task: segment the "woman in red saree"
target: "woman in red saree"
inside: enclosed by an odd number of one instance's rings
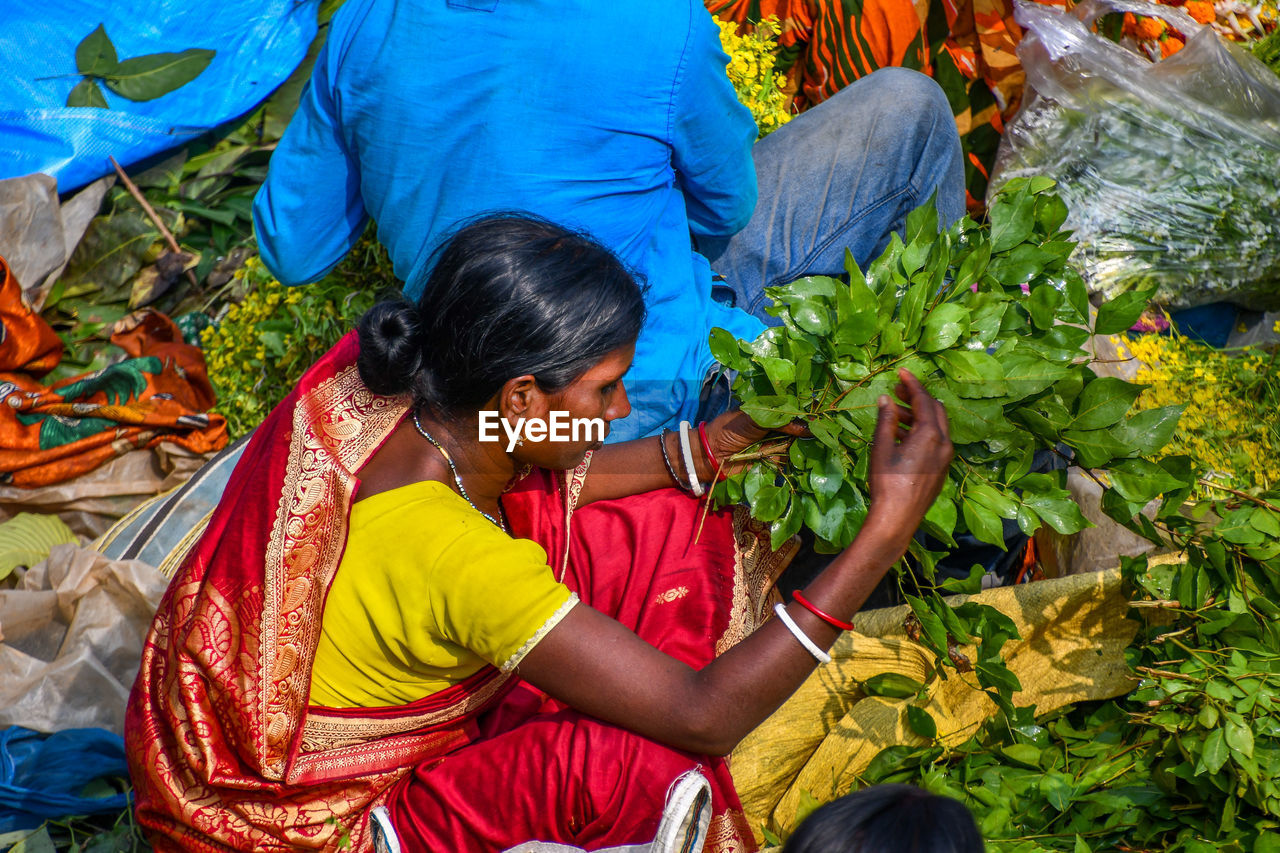
[[[762,625],[757,593],[778,561],[726,511],[707,513],[693,495],[725,459],[765,434],[741,413],[708,423],[703,441],[673,434],[601,448],[601,435],[556,440],[530,427],[510,441],[481,441],[481,412],[495,412],[507,426],[551,421],[555,412],[606,423],[630,411],[622,380],[643,315],[639,287],[612,255],[586,238],[538,221],[502,216],[465,227],[445,246],[419,305],[382,303],[310,371],[257,431],[206,530],[166,592],[149,635],[125,722],[139,819],[158,850],[370,850],[378,834],[385,849],[447,851],[603,849],[643,844],[654,850],[752,850],[724,755],[798,686],[905,545],[941,484],[950,451],[943,411],[908,374],[898,392],[910,409],[882,400],[871,476],[874,501],[864,534],[774,620]]]

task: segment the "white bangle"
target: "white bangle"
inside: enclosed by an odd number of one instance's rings
[[[817,660],[823,664],[831,663],[832,658],[812,641],[794,621],[790,616],[783,603],[777,603],[774,607],[774,611],[785,626],[794,636],[801,645]]]
[[[690,441],[690,421],[682,420],[679,425],[682,456],[690,482],[690,488],[695,497],[701,497],[704,493],[704,488],[698,477],[693,458]]]

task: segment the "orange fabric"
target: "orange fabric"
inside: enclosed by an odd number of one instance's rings
[[[859,78],[881,67],[904,65],[929,72],[928,50],[923,38],[924,8],[910,0],[708,0],[706,7],[721,19],[743,24],[776,15],[781,26],[780,47],[799,50],[800,85],[796,104],[801,107],[819,103]]]
[[[206,412],[216,402],[199,348],[184,343],[178,329],[166,316],[154,311],[139,312],[118,322],[110,340],[130,357],[99,371],[44,386],[38,379],[54,368],[61,358],[62,343],[51,327],[23,301],[20,285],[0,258],[0,484],[36,487],[69,480],[133,449],[152,447],[165,440],[200,454],[220,449],[228,442],[224,417]]]

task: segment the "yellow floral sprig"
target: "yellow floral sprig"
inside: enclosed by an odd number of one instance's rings
[[[1142,335],[1120,346],[1141,363],[1133,381],[1150,385],[1137,402],[1138,409],[1187,404],[1173,438],[1163,452],[1168,455],[1188,454],[1209,470],[1206,478],[1236,490],[1252,491],[1276,488],[1280,483],[1280,375],[1277,371],[1277,349],[1257,347],[1225,352],[1194,341],[1176,332],[1166,335]],[[1202,498],[1222,498],[1224,494],[1208,487],[1200,488]]]
[[[237,290],[245,294],[240,302],[231,304],[215,325],[202,330],[201,337],[209,378],[218,397],[213,410],[226,416],[231,436],[239,436],[251,431],[294,386],[303,372],[344,334],[374,301],[374,289],[352,288],[337,280],[327,279],[319,283],[291,288],[280,284],[254,255],[235,275]]]
[[[736,24],[713,18],[719,27],[721,43],[730,60],[726,71],[740,101],[751,111],[761,138],[780,127],[791,119],[790,97],[785,90],[787,86],[786,76],[775,71],[777,41],[781,28],[777,16],[768,16],[740,36]]]

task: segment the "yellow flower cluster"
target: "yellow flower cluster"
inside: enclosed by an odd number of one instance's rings
[[[714,18],[720,29],[721,45],[731,58],[726,70],[739,100],[750,110],[759,130],[759,138],[764,136],[791,120],[790,97],[786,92],[787,78],[774,70],[777,39],[781,30],[776,16],[770,16],[763,19],[745,34],[739,36],[737,25]]]
[[[1280,376],[1276,372],[1276,350],[1249,348],[1229,353],[1196,342],[1176,333],[1165,335],[1143,335],[1121,345],[1142,364],[1133,381],[1151,386],[1138,399],[1137,410],[1183,404],[1187,405],[1171,442],[1165,449],[1165,455],[1187,454],[1209,470],[1205,477],[1237,490],[1269,489],[1280,485]],[[1211,489],[1201,489],[1203,496],[1221,499],[1224,495]]]
[[[229,432],[235,437],[251,431],[292,388],[305,369],[323,354],[372,302],[373,292],[352,291],[340,285],[323,283],[293,288],[286,287],[274,279],[255,255],[235,275],[237,290],[245,295],[239,302],[231,304],[215,326],[205,328],[200,335],[209,377],[218,399],[213,409],[227,417]]]

